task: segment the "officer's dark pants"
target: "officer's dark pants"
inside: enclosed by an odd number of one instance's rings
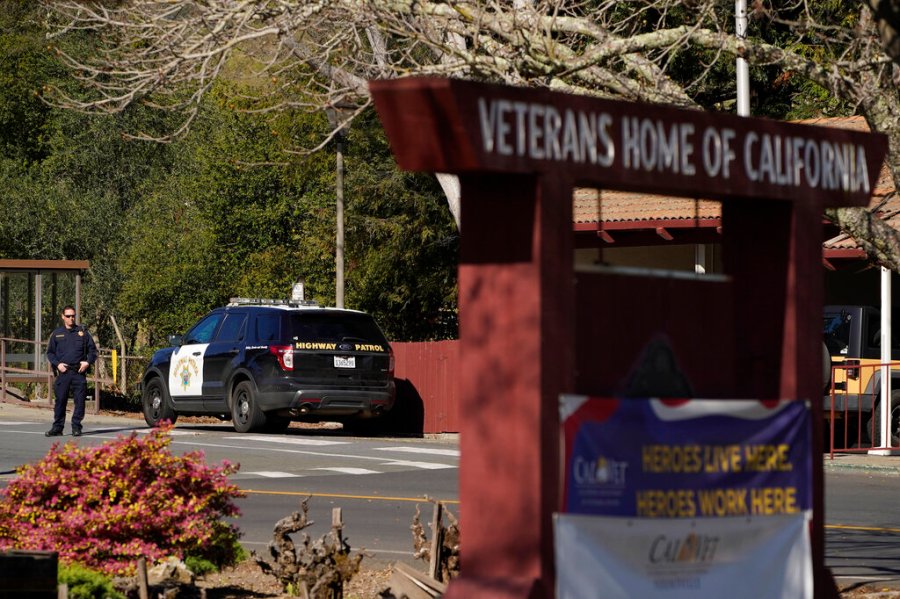
[[[74,400],[74,410],[71,421],[72,430],[81,430],[85,412],[86,390],[86,374],[78,373],[76,369],[70,369],[56,376],[54,385],[55,395],[53,430],[62,431],[65,423],[68,394],[71,388]]]

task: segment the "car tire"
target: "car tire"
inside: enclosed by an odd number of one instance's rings
[[[260,409],[256,397],[255,389],[252,383],[248,381],[242,381],[235,387],[232,405],[232,419],[234,428],[237,432],[244,433],[258,431],[265,425],[266,421],[265,415]]]
[[[143,412],[146,423],[151,427],[158,427],[162,422],[167,420],[174,424],[177,419],[177,415],[171,403],[165,384],[157,376],[147,381],[143,388],[142,399]]]
[[[889,425],[890,427],[890,447],[896,447],[900,446],[900,389],[891,391],[891,417]],[[875,448],[881,446],[881,419],[882,405],[880,400],[878,400],[873,413],[868,423],[868,430],[872,431],[873,445]]]

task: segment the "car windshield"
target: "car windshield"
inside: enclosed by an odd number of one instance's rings
[[[851,315],[842,312],[840,313],[824,313],[824,326],[823,330],[825,343],[828,348],[829,353],[834,356],[846,354],[850,341]]]
[[[337,343],[344,342],[363,342],[371,344],[387,345],[387,340],[370,315],[347,312],[319,312],[317,313],[292,314],[289,322],[290,330],[290,336],[296,341],[327,342]]]

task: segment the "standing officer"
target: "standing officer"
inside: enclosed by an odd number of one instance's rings
[[[96,359],[97,353],[95,344],[90,334],[82,326],[75,323],[75,309],[68,305],[63,308],[62,315],[64,326],[54,329],[48,344],[47,357],[56,375],[54,386],[55,393],[54,418],[52,428],[44,434],[49,437],[62,435],[66,414],[69,389],[73,391],[74,409],[71,421],[72,436],[77,437],[82,435],[82,422],[85,412],[86,390],[86,372]]]

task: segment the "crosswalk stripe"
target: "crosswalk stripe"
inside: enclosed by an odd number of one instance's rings
[[[300,477],[303,475],[299,474],[291,473],[275,471],[253,471],[251,472],[246,472],[245,474],[257,475],[269,478],[281,478]]]
[[[315,468],[314,470],[321,470],[332,471],[341,473],[346,474],[358,475],[363,474],[379,474],[379,471],[370,470],[362,468],[342,467],[323,467],[319,468]]]
[[[436,455],[442,455],[456,457],[460,456],[459,450],[453,449],[446,449],[426,447],[417,447],[401,446],[399,447],[381,447],[375,449],[382,451],[390,451],[427,454]]]
[[[240,436],[233,436],[225,437],[225,439],[229,439],[247,441],[260,441],[293,445],[312,446],[320,446],[343,445],[350,444],[346,441],[324,440],[319,439],[297,438],[288,438],[272,436],[264,436],[242,435]]]
[[[396,460],[394,461],[385,462],[386,465],[397,466],[402,466],[423,469],[428,469],[432,470],[441,469],[447,469],[456,468],[456,466],[454,465],[426,462],[410,461]]]

